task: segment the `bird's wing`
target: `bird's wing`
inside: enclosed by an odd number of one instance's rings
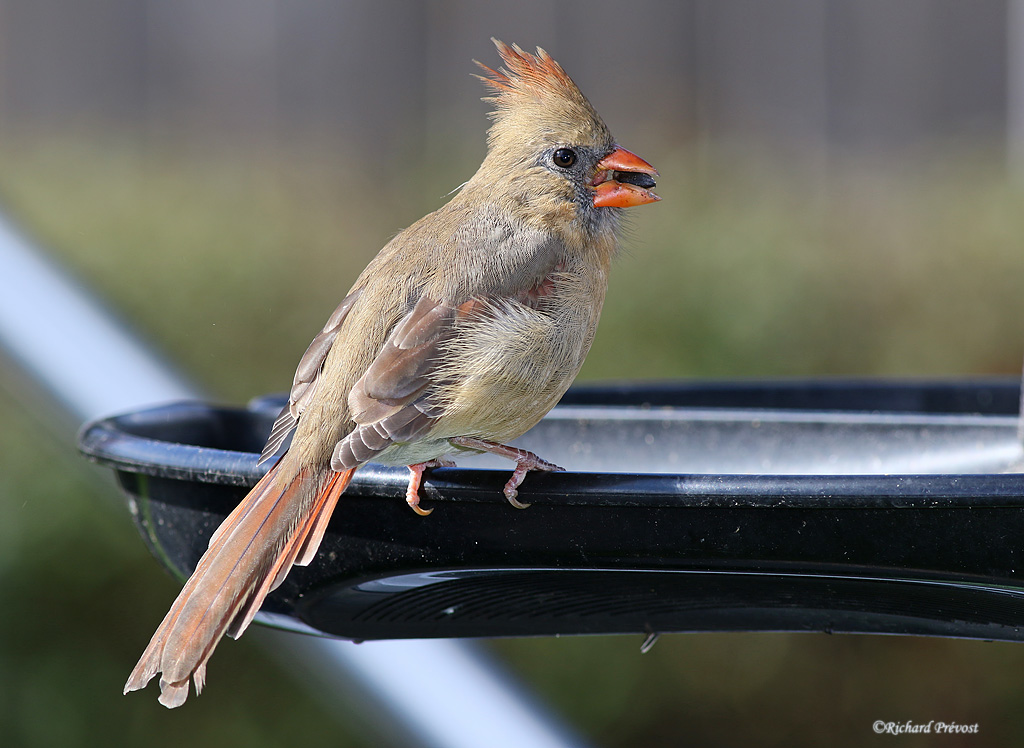
[[[332,460],[332,469],[342,470],[357,466],[371,459],[393,443],[410,441],[427,432],[441,414],[441,406],[430,397],[437,388],[435,373],[445,345],[454,334],[457,322],[476,311],[484,302],[474,298],[457,306],[424,296],[396,326],[381,350],[349,394],[349,405],[356,428],[337,444]]]
[[[261,464],[277,453],[286,439],[294,430],[302,413],[307,406],[316,390],[321,368],[348,313],[361,293],[361,289],[347,295],[332,314],[323,328],[315,337],[300,360],[293,381],[288,402],[274,423],[269,437],[257,464]]]

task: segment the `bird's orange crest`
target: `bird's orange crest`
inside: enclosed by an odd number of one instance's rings
[[[611,137],[601,119],[583,94],[559,64],[544,50],[538,47],[536,55],[526,52],[517,45],[510,45],[492,38],[505,66],[497,71],[477,61],[486,74],[478,76],[496,94],[484,98],[496,108],[491,114],[494,124],[489,132],[489,143],[493,148],[505,142],[514,148],[521,148],[532,138],[545,138],[570,142],[611,142]]]
[[[475,61],[488,75],[478,77],[501,96],[506,92],[523,93],[530,91],[537,94],[552,93],[563,96],[579,96],[578,88],[561,67],[544,49],[538,47],[536,56],[526,52],[517,45],[510,45],[492,38],[506,67],[500,70],[495,70],[479,62]]]

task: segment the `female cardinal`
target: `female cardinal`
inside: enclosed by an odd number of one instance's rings
[[[208,660],[223,634],[238,638],[293,564],[307,565],[315,555],[337,501],[358,467],[368,461],[411,468],[407,502],[420,514],[418,491],[422,472],[456,451],[492,452],[514,460],[517,466],[503,493],[515,507],[518,486],[529,470],[561,470],[531,453],[503,445],[530,429],[554,406],[576,376],[591,345],[602,306],[622,208],[654,202],[655,168],[616,144],[604,123],[564,70],[541,48],[533,55],[493,39],[505,66],[497,72],[479,63],[494,107],[486,157],[479,169],[450,202],[397,235],[366,268],[299,362],[287,405],[273,427],[260,462],[271,458],[294,431],[291,446],[222,524],[130,676],[124,693],[142,688],[159,672],[162,704],[175,708],[186,701],[190,676],[200,693]]]

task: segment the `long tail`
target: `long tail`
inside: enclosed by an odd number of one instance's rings
[[[323,474],[308,468],[295,471],[285,456],[266,474],[216,531],[204,555],[155,633],[125,685],[124,693],[144,688],[157,673],[161,673],[159,702],[172,709],[184,703],[188,695],[188,680],[193,677],[197,696],[203,687],[207,660],[225,633],[237,639],[252,620],[267,595],[282,582],[293,564],[307,565],[315,555],[339,496],[349,484],[355,469]]]

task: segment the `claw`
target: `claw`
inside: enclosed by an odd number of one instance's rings
[[[419,488],[421,484],[423,472],[427,469],[434,467],[452,467],[456,464],[450,460],[437,459],[408,466],[411,474],[406,495],[406,500],[411,509],[420,516],[427,516],[432,513],[433,509],[424,509],[419,506],[420,499],[419,494]]]
[[[433,512],[433,508],[427,509],[421,508],[419,505],[419,496],[411,496],[407,498],[407,502],[412,510],[421,517],[429,516]]]
[[[525,509],[531,507],[530,503],[521,502],[516,498],[518,493],[515,488],[511,488],[507,483],[504,490],[504,494],[506,498],[513,507],[517,509]]]

